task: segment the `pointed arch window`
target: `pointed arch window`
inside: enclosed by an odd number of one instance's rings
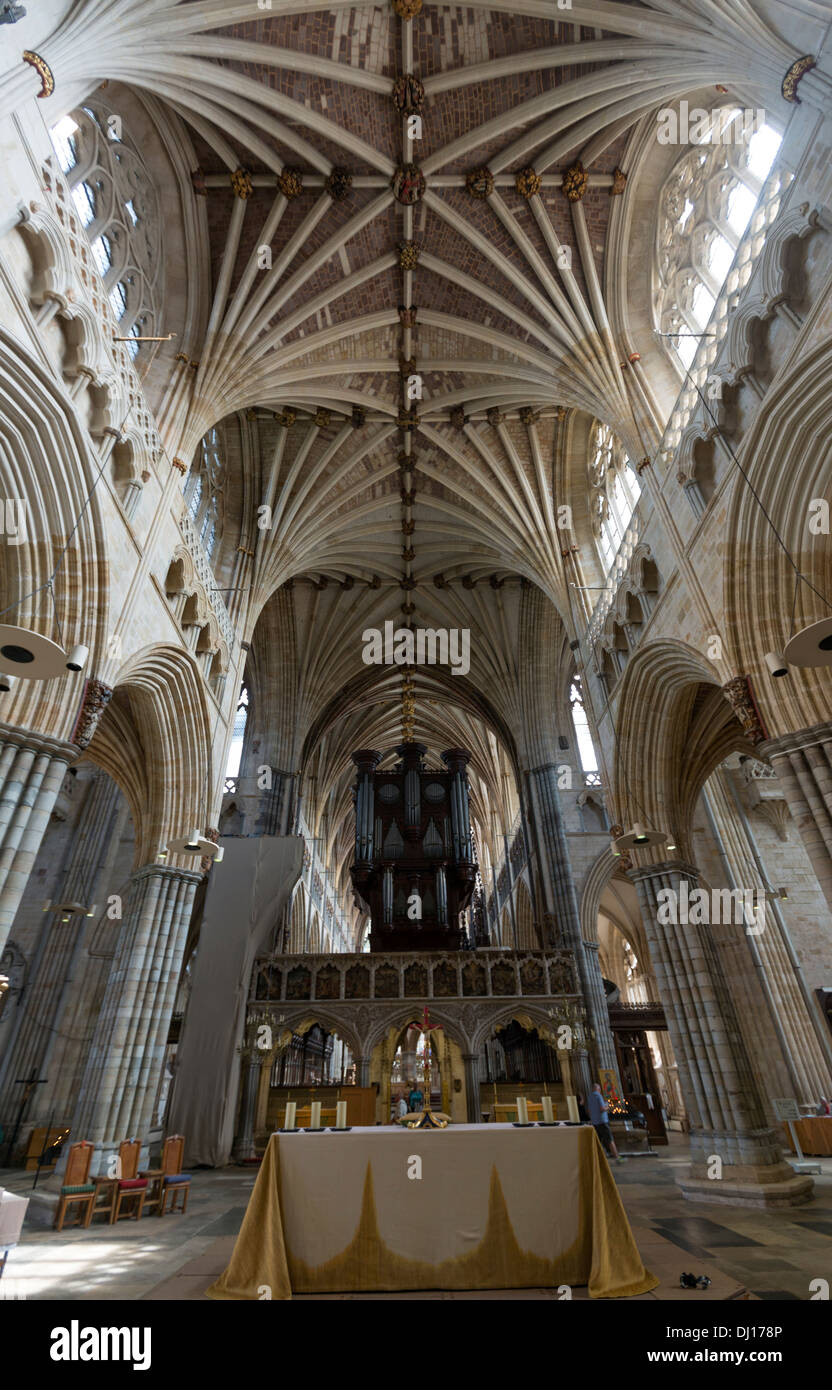
[[[737,253],[782,140],[770,125],[746,120],[748,114],[724,107],[717,113],[706,137],[678,160],[661,191],[657,231],[655,319],[658,329],[668,337],[663,338],[684,372],[690,365],[727,280],[729,291],[742,288],[750,277],[756,255],[762,247],[761,239]]]
[[[236,710],[225,776],[226,780],[238,777],[249,709],[249,694],[247,688],[244,684],[241,689]]]
[[[569,699],[576,742],[582,771],[586,774],[598,774],[598,763],[594,745],[585,709],[581,678],[577,673],[570,684]]]
[[[163,295],[163,231],[156,191],[139,152],[119,116],[97,98],[60,119],[50,131],[55,157],[70,189],[75,211],[89,239],[92,255],[120,334],[135,340],[126,344],[129,355],[135,360],[141,349],[140,337],[158,334],[158,313]]]
[[[596,421],[590,437],[590,483],[593,496],[592,509],[594,530],[604,570],[609,571],[627,530],[641,492],[640,482],[623,447],[608,425]]]
[[[225,470],[223,440],[217,427],[213,427],[202,440],[191,468],[185,479],[183,490],[188,513],[208,557],[212,557],[222,534],[223,522]]]

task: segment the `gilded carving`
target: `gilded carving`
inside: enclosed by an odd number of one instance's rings
[[[470,171],[466,176],[466,187],[469,193],[474,197],[481,200],[487,199],[493,193],[494,185],[494,178],[490,170],[485,167]]]
[[[518,172],[515,178],[515,188],[519,195],[527,200],[539,193],[541,186],[541,177],[532,166],[528,166]]]
[[[582,199],[588,186],[588,176],[581,161],[577,161],[564,172],[562,186],[562,191],[569,201],[577,202]]]

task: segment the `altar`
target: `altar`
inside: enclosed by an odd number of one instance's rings
[[[343,1133],[272,1134],[227,1270],[206,1294],[220,1300],[290,1299],[293,1293],[587,1286],[590,1297],[627,1297],[652,1290],[659,1282],[644,1268],[613,1178],[595,1132],[590,1126],[520,1127],[491,1123],[442,1129],[356,1128]]]

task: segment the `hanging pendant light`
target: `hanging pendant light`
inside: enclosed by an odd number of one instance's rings
[[[88,656],[88,648],[76,645],[67,653],[55,642],[41,634],[22,627],[0,624],[0,663],[8,674],[4,675],[4,683],[0,682],[0,690],[10,690],[10,674],[32,680],[46,680],[63,675],[68,671],[77,672],[82,670]]]
[[[216,861],[218,857],[222,858],[222,850],[215,842],[203,836],[199,829],[194,829],[189,835],[170,840],[163,854],[173,853],[189,855],[197,855],[201,857],[209,857]]]
[[[794,634],[787,643],[783,654],[786,664],[807,667],[832,666],[832,616],[813,623]]]
[[[667,850],[676,850],[676,845],[668,842],[671,838],[666,832],[647,829],[641,822],[635,822],[630,829],[613,840],[613,853],[618,856],[631,849],[641,849],[665,843]]]
[[[75,900],[63,900],[55,902],[47,899],[43,908],[44,913],[50,911],[61,914],[61,919],[65,924],[74,916],[92,918],[96,912],[96,904],[89,904]]]

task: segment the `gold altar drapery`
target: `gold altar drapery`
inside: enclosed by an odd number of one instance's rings
[[[588,1285],[590,1297],[624,1297],[649,1291],[659,1282],[644,1269],[606,1158],[592,1127],[524,1129],[492,1124],[433,1131],[358,1129],[342,1135],[272,1135],[228,1268],[207,1294],[215,1299],[288,1299],[294,1293],[575,1286]],[[421,1177],[411,1176],[414,1158],[421,1159]]]

